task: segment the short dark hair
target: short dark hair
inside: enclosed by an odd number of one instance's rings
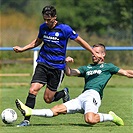
[[[105,50],[103,51],[106,51],[105,45],[101,43],[97,43],[99,44],[94,44],[93,47],[101,47]]]
[[[42,11],[42,14],[45,15],[53,17],[56,16],[56,10],[54,6],[45,6]]]

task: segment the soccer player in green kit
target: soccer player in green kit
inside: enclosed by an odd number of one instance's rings
[[[68,62],[73,62],[73,58],[69,57],[65,58],[67,63],[65,72],[67,76],[73,76],[84,77],[85,81],[85,85],[84,88],[83,93],[78,96],[78,97],[67,102],[59,105],[57,105],[50,109],[32,109],[26,106],[18,99],[16,99],[16,105],[17,107],[21,112],[24,116],[29,116],[31,115],[36,116],[51,117],[56,116],[60,114],[73,114],[78,112],[79,113],[84,113],[84,119],[86,123],[91,124],[95,124],[101,122],[109,121],[113,122],[117,125],[119,126],[123,126],[124,124],[123,120],[113,112],[111,110],[108,114],[100,113],[98,111],[101,104],[101,101],[103,97],[103,91],[107,83],[112,76],[113,74],[117,74],[128,77],[129,78],[133,78],[133,70],[127,70],[121,69],[111,63],[104,63],[104,58],[106,54],[105,47],[103,44],[94,44],[93,49],[100,57],[101,55],[101,59],[97,59],[92,53],[92,58],[93,64],[90,64],[86,66],[82,66],[77,69],[73,69],[68,66]]]

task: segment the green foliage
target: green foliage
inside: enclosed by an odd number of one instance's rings
[[[18,0],[20,1],[12,0],[8,0],[4,1],[6,0],[1,0],[1,8],[2,6],[1,11],[4,13],[10,13],[10,11],[14,10],[18,12],[21,12],[29,16],[30,14],[30,16],[34,14],[35,15],[37,15],[39,10],[40,10],[40,15],[41,13],[41,11],[44,6],[51,3],[49,2],[52,0]]]
[[[20,1],[12,0],[1,0],[1,11],[5,13],[10,12],[10,10],[14,10],[20,12],[21,12],[29,16],[35,15],[39,18],[41,14],[42,8],[46,5],[47,5],[51,4],[56,6],[58,14],[58,17],[59,21],[66,23],[72,26],[76,30],[80,30],[84,29],[91,34],[94,32],[98,34],[98,35],[107,34],[115,34],[116,31],[123,30],[129,34],[131,34],[127,31],[131,30],[132,26],[131,22],[133,6],[132,4],[132,0],[94,0],[66,0],[67,1],[58,0],[54,1],[50,0],[18,0]],[[110,32],[113,31],[114,29],[114,32]]]
[[[99,35],[104,34],[111,31],[109,30],[111,29],[115,29],[115,31],[122,29],[126,30],[131,30],[131,26],[132,8],[132,4],[131,0],[128,1],[128,2],[125,0],[101,0],[88,0],[90,1],[84,0],[77,0],[79,1],[73,0],[69,0],[65,1],[55,1],[56,7],[57,7],[59,16],[58,15],[59,20],[60,20],[67,23],[71,25],[76,29],[80,30],[82,29],[86,29],[86,31],[91,33],[94,32],[98,33]]]

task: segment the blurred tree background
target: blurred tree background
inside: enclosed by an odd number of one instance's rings
[[[107,46],[133,46],[133,4],[132,0],[73,0],[63,0],[65,1],[59,0],[18,0],[20,1],[12,0],[1,0],[0,17],[1,33],[0,46],[13,46],[17,45],[24,46],[30,42],[37,37],[39,25],[44,22],[41,13],[43,7],[47,5],[54,5],[57,10],[57,17],[59,22],[65,23],[69,25],[82,37],[91,45],[99,42],[104,44]],[[131,66],[133,61],[133,51],[108,51],[107,61],[112,62],[118,65],[123,64]],[[32,58],[33,54],[32,52],[26,52],[21,54],[17,54],[13,52],[7,51],[6,52],[2,52],[1,56],[3,60],[11,59],[26,58]],[[85,64],[88,60],[88,52],[84,51],[68,51],[67,53],[72,56],[76,59],[79,65]],[[78,46],[73,41],[69,41],[68,46]]]

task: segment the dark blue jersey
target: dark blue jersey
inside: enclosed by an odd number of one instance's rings
[[[69,26],[65,24],[57,24],[53,29],[49,29],[45,22],[44,24],[41,25],[39,31],[38,38],[43,39],[44,44],[42,46],[40,50],[39,55],[37,61],[39,63],[43,63],[51,67],[56,68],[62,70],[66,69],[65,68],[65,67],[66,49],[68,41],[69,38],[73,40],[77,38],[78,36],[78,34]]]

